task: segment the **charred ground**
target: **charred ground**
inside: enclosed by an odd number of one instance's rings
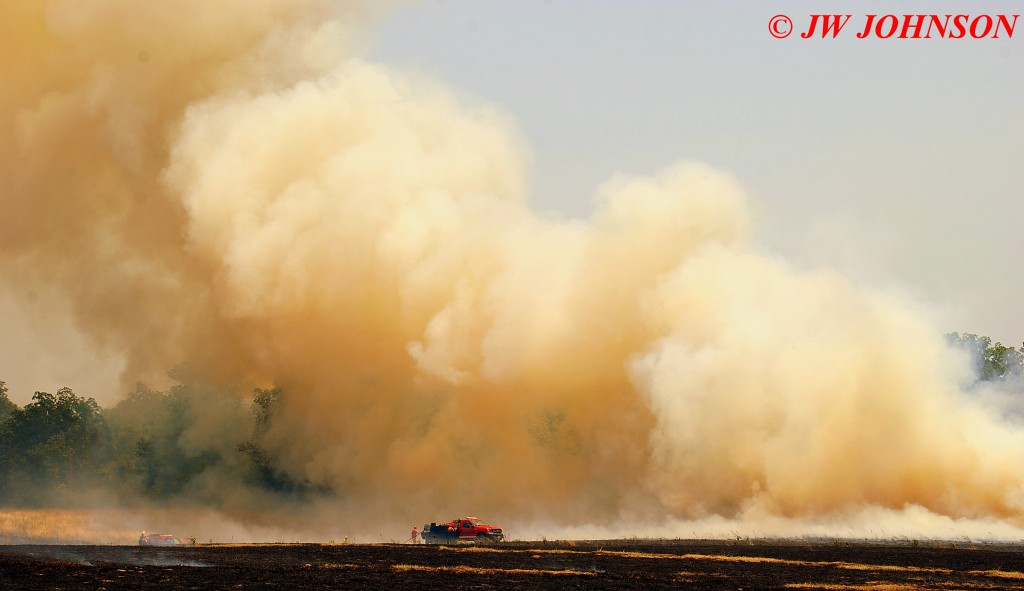
[[[215,545],[195,547],[81,546],[0,546],[0,579],[11,589],[235,589],[258,588],[329,589],[378,589],[387,586],[428,584],[432,587],[459,589],[656,589],[669,588],[740,589],[1024,589],[1024,545],[940,542],[750,541],[617,540],[596,542],[511,542],[493,546],[333,545]]]

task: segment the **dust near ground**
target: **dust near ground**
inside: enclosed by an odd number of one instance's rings
[[[968,589],[1024,589],[1024,545],[954,542],[748,541],[616,540],[579,542],[520,541],[488,546],[340,545],[303,544],[243,545],[216,545],[193,547],[81,546],[0,546],[0,578],[9,589],[245,589],[250,588],[331,589],[371,589],[425,586],[449,589],[793,589],[865,590]]]

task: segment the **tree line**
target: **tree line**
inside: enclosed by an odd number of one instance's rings
[[[292,499],[333,492],[287,473],[263,444],[285,395],[280,387],[253,390],[250,398],[226,395],[180,376],[171,375],[180,382],[166,391],[155,391],[139,383],[128,396],[109,409],[101,408],[94,399],[80,397],[67,386],[54,393],[36,392],[23,408],[10,401],[6,384],[0,380],[0,506],[35,506],[87,502],[95,498],[129,504],[134,500],[167,501],[180,496],[210,502],[228,486],[239,486]],[[1024,346],[1016,349],[974,334],[950,333],[946,340],[970,353],[979,382],[1024,378]]]
[[[1024,377],[1024,345],[1019,349],[1005,346],[998,342],[993,344],[989,337],[966,333],[961,335],[955,332],[946,335],[947,342],[968,352],[972,357],[975,372],[981,381],[993,381],[997,380]]]
[[[9,397],[7,383],[0,381],[0,505],[20,507],[87,504],[97,499],[125,503],[150,500],[165,501],[175,497],[200,498],[224,490],[223,485],[245,487],[274,494],[296,496],[326,492],[280,470],[262,443],[283,393],[279,387],[254,390],[250,402],[193,384],[179,384],[162,393],[139,383],[127,397],[108,410],[100,407],[93,398],[82,397],[66,386],[55,393],[35,392],[30,402],[19,408]]]

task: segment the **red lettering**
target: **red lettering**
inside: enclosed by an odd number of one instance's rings
[[[889,13],[881,18],[875,28],[875,33],[878,38],[887,39],[894,35],[898,26],[898,20],[896,16]],[[891,24],[887,33],[883,34],[883,24],[887,22]]]
[[[993,27],[993,19],[987,15],[979,15],[972,23],[970,29],[971,36],[976,39],[986,37]],[[987,24],[983,32],[979,34],[977,30],[979,26],[977,25],[983,21]]]
[[[903,15],[903,25],[900,33],[899,38],[921,38],[920,33],[924,23],[925,15]],[[914,35],[908,35],[909,30],[913,25]],[[912,22],[915,17],[917,22],[911,26]]]
[[[984,38],[1013,38],[1020,14],[982,14],[978,15],[964,14],[883,14],[866,14],[863,30],[855,34],[859,40],[873,36],[882,39],[898,38],[903,39],[929,39],[936,37],[945,39]],[[821,38],[837,38],[851,19],[853,15],[834,15],[816,14],[811,16],[810,27],[800,35],[805,39],[817,36],[820,28]]]
[[[1007,31],[1007,37],[1013,38],[1014,34],[1014,28],[1017,27],[1017,18],[1021,14],[1014,14],[1014,22],[1012,26],[1010,23],[1010,18],[1005,14],[999,14],[999,26],[1000,26]],[[992,39],[999,39],[999,27],[996,25],[995,31],[995,35],[992,35]]]
[[[967,33],[967,26],[966,24],[969,18],[969,15],[959,14],[954,17],[953,22],[956,32],[950,34],[950,38],[960,39],[965,37]]]
[[[874,20],[877,15],[872,14],[867,15],[867,17],[864,30],[857,34],[856,37],[862,39],[870,35],[872,25]]]
[[[925,36],[927,38],[931,38],[931,32],[933,27],[937,28],[939,33],[939,38],[945,38],[946,32],[951,15],[946,13],[944,21],[937,15],[931,15],[928,30]]]
[[[848,22],[853,15],[824,15],[814,14],[810,25],[807,31],[803,32],[800,36],[806,39],[812,37],[819,19],[820,18],[824,21],[821,32],[822,38],[825,38],[830,31],[832,38],[836,38]]]

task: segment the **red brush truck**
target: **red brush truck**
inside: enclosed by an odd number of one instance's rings
[[[454,544],[460,542],[493,543],[505,540],[501,527],[485,524],[477,517],[463,517],[441,524],[433,523],[423,526],[421,536],[424,542],[430,544]]]

